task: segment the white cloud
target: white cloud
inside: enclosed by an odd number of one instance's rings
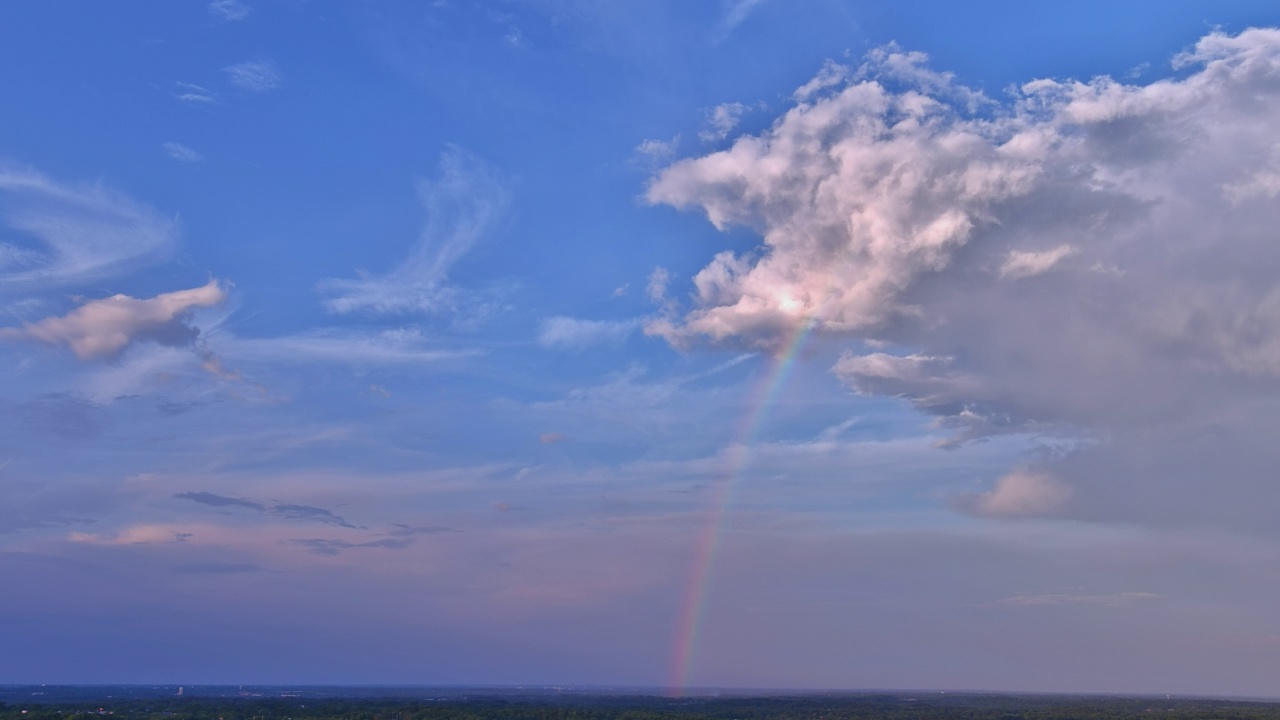
[[[172,94],[175,98],[186,102],[198,104],[217,104],[219,101],[215,92],[197,84],[182,82],[175,83],[176,91]]]
[[[283,82],[283,78],[278,68],[273,62],[266,60],[254,60],[240,63],[223,68],[232,84],[246,91],[257,93],[266,93],[279,88]]]
[[[207,7],[209,13],[215,18],[224,21],[238,21],[247,18],[250,13],[250,8],[237,0],[212,0]]]
[[[668,270],[662,267],[655,267],[649,276],[646,288],[646,292],[649,299],[655,303],[665,303],[667,300],[667,291],[670,280],[670,274]]]
[[[655,166],[670,161],[675,155],[681,136],[678,134],[669,140],[647,139],[641,142],[635,149],[635,153],[642,163]]]
[[[1001,277],[1012,279],[1024,278],[1042,274],[1049,271],[1062,260],[1075,253],[1075,248],[1070,245],[1064,244],[1050,250],[1040,251],[1011,251],[1000,268],[999,273]]]
[[[604,321],[600,320],[590,320],[559,316],[544,319],[539,335],[538,342],[545,347],[581,348],[592,345],[614,343],[619,343],[641,326],[639,320]]]
[[[0,242],[0,290],[27,289],[78,284],[120,273],[139,265],[160,260],[172,250],[177,238],[175,223],[155,211],[101,185],[70,185],[57,182],[36,171],[0,165],[0,220],[12,233]]]
[[[166,153],[171,159],[183,162],[198,162],[203,160],[203,156],[196,151],[186,146],[176,142],[166,142],[162,146]]]
[[[433,312],[450,309],[456,302],[458,291],[447,283],[450,269],[479,242],[494,231],[505,217],[510,200],[509,191],[495,171],[478,158],[456,147],[450,147],[442,154],[437,178],[420,184],[419,195],[427,213],[427,222],[408,258],[388,274],[354,279],[330,279],[320,285],[321,292],[332,295],[324,304],[331,312],[344,313],[361,311],[383,314]]]
[[[740,103],[725,103],[719,105],[707,112],[707,116],[704,129],[699,133],[699,138],[706,142],[713,142],[725,139],[738,124],[747,107]]]
[[[226,299],[226,293],[212,279],[207,285],[197,288],[161,294],[149,299],[139,299],[121,294],[98,300],[90,300],[64,316],[48,318],[16,328],[0,328],[0,339],[30,339],[57,345],[68,345],[80,359],[92,359],[115,356],[131,343],[141,340],[149,340],[168,345],[185,345],[194,342],[199,333],[187,323],[189,313],[196,308],[218,305]]]
[[[728,149],[676,162],[654,176],[648,200],[702,211],[716,227],[744,226],[760,233],[761,248],[720,252],[694,277],[692,301],[650,322],[645,330],[682,347],[721,345],[777,350],[804,327],[828,339],[881,348],[881,353],[846,353],[834,370],[859,392],[904,397],[964,440],[997,433],[1034,432],[1074,441],[1033,463],[1038,472],[1009,474],[971,507],[987,515],[1054,514],[1083,518],[1164,523],[1211,522],[1270,533],[1256,498],[1280,501],[1280,491],[1265,479],[1280,457],[1267,437],[1280,429],[1280,248],[1274,241],[1280,208],[1270,200],[1280,102],[1280,29],[1251,29],[1237,35],[1210,33],[1179,59],[1185,71],[1173,78],[1132,85],[1104,77],[1085,82],[1042,80],[1027,83],[1002,107],[926,66],[923,56],[890,47],[872,53],[856,73],[830,65],[796,94],[796,103],[761,134],[740,137]]]

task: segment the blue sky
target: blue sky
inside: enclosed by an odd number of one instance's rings
[[[13,682],[580,684],[1274,694],[1280,636],[1273,610],[1280,545],[1272,517],[1280,362],[1275,200],[1280,191],[1280,17],[1268,2],[1005,3],[708,2],[217,0],[213,2],[6,3],[0,16],[0,462],[0,681]]]

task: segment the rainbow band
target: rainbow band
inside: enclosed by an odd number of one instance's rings
[[[767,411],[774,403],[790,375],[800,350],[816,323],[811,320],[802,323],[776,359],[771,370],[758,386],[737,433],[739,440],[730,446],[724,472],[718,477],[709,515],[700,535],[691,574],[682,605],[669,679],[669,694],[678,698],[687,690],[694,655],[709,587],[723,519],[732,496],[732,491],[748,462],[751,447],[757,438]]]

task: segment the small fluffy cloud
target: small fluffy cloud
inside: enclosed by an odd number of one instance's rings
[[[594,345],[620,342],[640,327],[639,320],[608,321],[579,319],[561,316],[556,316],[543,321],[538,342],[545,347],[580,348]]]
[[[196,308],[220,305],[228,296],[216,281],[211,280],[207,285],[197,288],[161,294],[149,299],[140,299],[121,294],[98,300],[89,301],[64,316],[49,318],[17,328],[0,328],[0,339],[31,339],[55,345],[67,345],[81,359],[112,357],[134,342],[148,340],[167,345],[187,345],[195,341],[200,331],[188,324],[190,312]]]
[[[176,244],[177,232],[174,221],[102,185],[72,185],[61,183],[33,170],[0,165],[0,223],[9,230],[0,241],[0,290],[27,290],[72,285],[122,273],[137,266],[163,259]]]
[[[198,162],[203,160],[203,156],[196,151],[186,146],[176,142],[166,142],[162,146],[167,156],[172,159],[182,162]]]
[[[928,66],[923,55],[889,47],[872,52],[856,71],[831,63],[793,95],[794,104],[763,133],[740,137],[724,150],[675,162],[657,174],[648,188],[649,201],[698,210],[717,228],[742,226],[760,233],[760,248],[720,252],[693,278],[693,299],[651,321],[645,329],[677,346],[724,345],[777,351],[801,329],[875,353],[847,352],[833,370],[857,392],[902,397],[965,440],[1009,432],[1048,434],[1068,442],[1029,470],[1005,475],[988,494],[970,498],[969,512],[992,516],[1049,514],[1100,520],[1226,524],[1268,532],[1257,498],[1280,501],[1280,489],[1264,479],[1280,457],[1266,437],[1280,428],[1280,257],[1274,240],[1280,209],[1272,200],[1280,171],[1275,139],[1280,108],[1280,29],[1254,28],[1235,35],[1212,32],[1179,57],[1180,75],[1139,85],[1108,78],[1031,81],[1001,106]]]
[[[1002,476],[990,492],[962,496],[958,501],[963,509],[977,515],[1001,517],[1037,516],[1051,514],[1071,497],[1071,489],[1063,485],[1045,472],[1026,469],[1019,469]]]
[[[255,60],[243,62],[224,68],[230,82],[238,88],[255,93],[266,93],[279,88],[283,83],[283,78],[278,68],[273,62],[266,60]]]
[[[441,155],[437,178],[420,184],[419,195],[427,213],[427,222],[408,258],[386,275],[324,281],[320,286],[321,292],[332,296],[324,302],[329,311],[339,313],[364,312],[380,314],[435,312],[451,309],[457,303],[458,291],[447,283],[450,269],[479,242],[494,231],[506,216],[511,196],[505,182],[482,160],[456,147],[450,147]]]
[[[714,142],[726,138],[729,134],[738,124],[747,107],[740,103],[723,103],[708,111],[704,129],[699,132],[699,138],[706,142]]]

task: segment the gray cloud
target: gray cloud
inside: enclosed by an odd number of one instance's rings
[[[241,507],[266,512],[266,507],[260,503],[245,499],[219,495],[207,492],[184,492],[175,494],[175,498],[187,500],[212,507],[222,508],[231,507]]]
[[[341,517],[326,509],[312,506],[288,504],[280,504],[271,508],[269,513],[290,519],[309,520],[331,525],[353,529],[357,527]]]
[[[335,539],[290,539],[288,543],[304,547],[312,554],[327,556],[336,556],[347,550],[365,548],[374,548],[398,550],[406,549],[412,544],[412,540],[407,538],[391,538],[362,542],[353,542]]]
[[[358,528],[328,509],[306,505],[278,503],[270,506],[248,499],[220,495],[208,492],[184,492],[173,495],[178,499],[182,499],[217,508],[243,508],[288,519],[318,522],[324,524],[354,529]]]

